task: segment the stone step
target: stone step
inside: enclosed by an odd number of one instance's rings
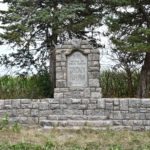
[[[108,127],[113,125],[113,121],[111,120],[97,120],[99,121],[95,120],[42,120],[41,122],[40,120],[40,125],[45,128],[50,127],[74,127],[72,128],[77,127],[97,127],[95,128],[102,127]]]
[[[109,118],[106,116],[98,116],[92,115],[94,116],[90,115],[49,115],[48,118],[48,120],[106,120]]]

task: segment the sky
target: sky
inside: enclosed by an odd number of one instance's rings
[[[115,65],[117,61],[117,60],[114,55],[112,58],[111,47],[110,48],[111,43],[108,38],[103,36],[100,34],[95,37],[99,40],[102,45],[105,45],[105,48],[101,48],[99,49],[100,51],[100,58],[101,70],[109,69]],[[8,45],[2,45],[4,46],[0,46],[0,55],[3,54],[7,54],[11,52],[12,50],[10,46]],[[0,76],[8,74],[9,75],[13,74],[14,69],[13,71],[11,68],[0,67]],[[105,32],[107,31],[107,27],[105,26],[103,26],[99,28],[94,29],[99,32],[101,32],[99,33]],[[7,5],[5,4],[1,4],[2,0],[0,0],[0,10],[7,10]],[[0,32],[3,32],[1,29]],[[16,71],[16,68],[15,69]]]

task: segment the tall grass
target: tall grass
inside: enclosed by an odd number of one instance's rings
[[[1,77],[0,80],[0,99],[24,98],[40,98],[51,97],[52,95],[51,88],[51,84],[50,79],[48,73],[43,73],[45,74],[40,74],[29,77],[19,76],[20,77],[5,76]]]
[[[119,71],[105,70],[107,71],[103,71],[100,76],[100,82],[102,90],[103,97],[134,97],[136,95],[136,91],[138,86],[139,77],[139,73],[137,72],[132,73],[131,78],[131,80],[124,71]]]
[[[0,77],[0,99],[7,99],[26,98],[45,98],[52,97],[53,93],[52,92],[51,84],[49,74],[47,73],[41,73],[43,74],[38,74],[30,77],[18,76],[19,77],[6,76]],[[129,78],[125,72],[121,71],[117,71],[107,70],[108,71],[103,71],[100,76],[100,82],[102,90],[103,97],[134,97],[136,93],[137,87],[138,87],[139,73],[133,73],[130,80]]]

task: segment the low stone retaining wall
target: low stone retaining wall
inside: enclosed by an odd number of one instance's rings
[[[69,125],[70,126],[83,126],[83,120],[85,125],[88,121],[92,126],[100,128],[101,127],[109,127],[115,129],[125,128],[133,130],[150,130],[150,99],[134,99],[128,98],[124,99],[108,98],[103,98],[98,100],[96,99],[26,99],[4,100],[0,100],[0,118],[2,118],[6,112],[7,113],[10,121],[14,122],[16,121],[28,125],[39,124],[45,120],[54,122],[54,120],[59,122],[59,125],[65,126]],[[67,120],[75,120],[67,125]],[[65,121],[65,125],[64,122],[60,123],[61,121]],[[73,123],[78,122],[78,125]],[[52,123],[47,125],[53,125]]]

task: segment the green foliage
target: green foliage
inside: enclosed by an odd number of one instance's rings
[[[108,150],[122,150],[121,146],[119,145],[114,145],[110,146],[110,149]]]
[[[7,129],[8,129],[9,125],[8,114],[6,113],[3,117],[0,122],[0,130]]]
[[[55,56],[51,57],[50,56],[54,52],[54,48],[56,44],[60,44],[64,41],[69,38],[75,37],[86,38],[87,34],[84,31],[86,27],[90,27],[94,25],[99,24],[102,16],[101,14],[102,8],[102,4],[96,0],[89,1],[71,0],[73,1],[63,0],[42,0],[44,1],[38,0],[31,1],[27,0],[15,0],[11,1],[7,0],[3,2],[8,4],[8,11],[0,11],[0,16],[1,14],[0,20],[3,24],[0,26],[3,30],[3,33],[0,34],[0,39],[4,44],[9,43],[14,48],[15,46],[15,51],[8,55],[4,55],[0,57],[0,64],[5,65],[12,66],[16,66],[21,69],[25,69],[30,70],[35,69],[38,71],[42,69],[48,68],[48,63],[50,58],[54,59]]]
[[[21,129],[21,125],[17,122],[16,122],[14,123],[13,123],[12,127],[12,131],[18,133],[20,133]]]
[[[0,97],[1,99],[18,98],[47,98],[52,96],[51,87],[51,83],[50,78],[48,73],[44,73],[40,74],[29,77],[20,76],[18,77],[4,76],[0,78]]]
[[[103,97],[132,97],[132,95],[130,95],[130,93],[128,85],[128,79],[126,73],[123,71],[116,71],[106,70],[108,71],[103,71],[100,76],[100,83],[102,90]],[[133,95],[134,96],[135,96],[137,87],[138,87],[139,73],[133,73],[132,76]]]

